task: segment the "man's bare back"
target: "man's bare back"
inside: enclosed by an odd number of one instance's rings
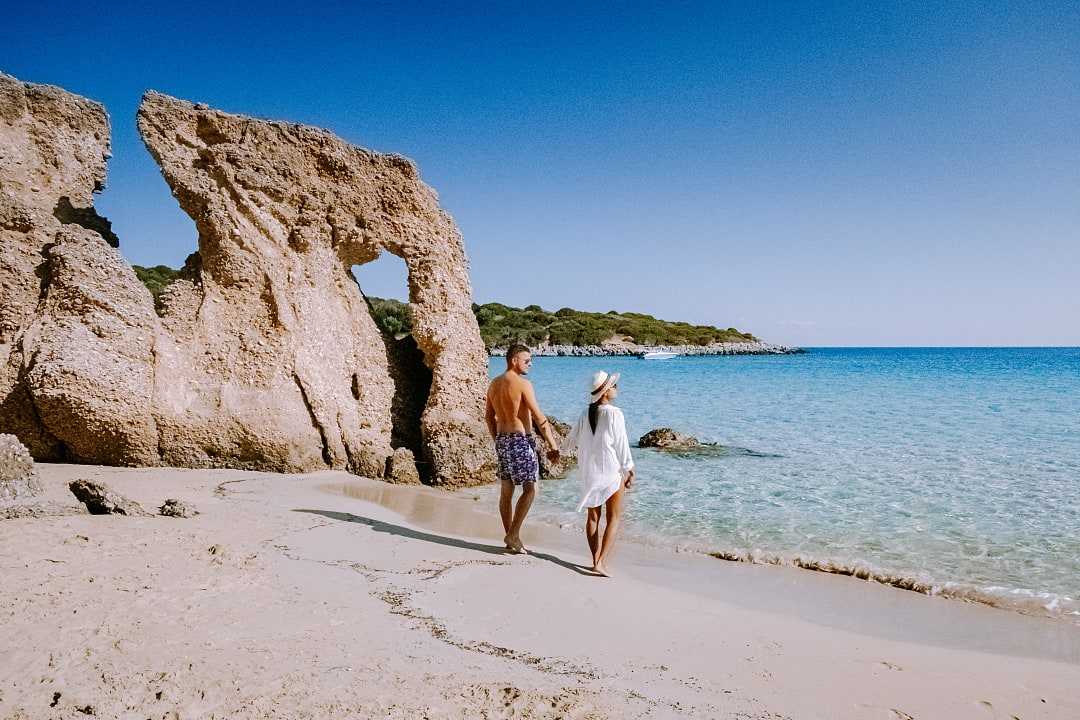
[[[488,398],[495,415],[497,433],[525,432],[531,434],[533,427],[532,414],[526,397],[535,397],[531,383],[512,371],[508,371],[492,380],[488,392]]]

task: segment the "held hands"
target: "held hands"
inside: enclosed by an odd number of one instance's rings
[[[628,473],[624,483],[625,488],[629,489],[632,485],[635,478],[635,472],[632,468]]]
[[[561,456],[559,450],[555,449],[550,449],[546,454],[548,460],[553,464],[555,464],[559,462]]]

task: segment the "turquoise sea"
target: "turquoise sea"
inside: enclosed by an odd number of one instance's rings
[[[624,410],[632,443],[651,428],[667,426],[724,446],[720,451],[693,458],[633,448],[639,476],[628,502],[626,534],[641,542],[730,555],[761,562],[798,562],[867,571],[897,585],[918,584],[923,590],[1080,621],[1080,348],[848,348],[809,350],[807,354],[783,356],[683,357],[663,362],[633,358],[536,358],[531,376],[544,412],[570,422],[585,408],[587,379],[597,368],[621,373],[619,406]],[[579,485],[573,473],[568,479],[545,481],[531,515],[578,532],[582,518],[574,513]],[[491,359],[492,376],[504,369],[502,358]]]

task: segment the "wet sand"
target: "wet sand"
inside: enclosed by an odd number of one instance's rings
[[[106,717],[203,718],[335,717],[524,718],[1080,718],[1080,631],[1064,623],[806,571],[732,563],[625,544],[613,561],[614,579],[589,576],[582,544],[558,528],[530,526],[523,537],[534,551],[529,557],[504,554],[496,508],[481,507],[466,494],[393,486],[335,473],[292,476],[230,471],[123,469],[55,465],[38,468],[51,500],[65,502],[66,482],[79,476],[102,480],[151,509],[172,496],[193,503],[202,513],[191,519],[75,515],[0,521],[0,609],[6,624],[0,639],[0,718],[65,718]]]

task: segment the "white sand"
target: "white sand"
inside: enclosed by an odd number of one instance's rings
[[[0,718],[256,718],[666,718],[1049,718],[1080,718],[1080,631],[1073,625],[803,571],[747,566],[626,546],[613,561],[614,579],[592,578],[573,565],[585,561],[584,543],[555,530],[533,527],[524,537],[539,552],[529,557],[503,555],[497,513],[462,496],[362,481],[337,473],[287,476],[231,471],[130,470],[46,464],[38,472],[52,498],[64,501],[67,481],[80,477],[102,480],[151,509],[168,496],[191,502],[203,513],[191,519],[83,515],[0,521]]]

